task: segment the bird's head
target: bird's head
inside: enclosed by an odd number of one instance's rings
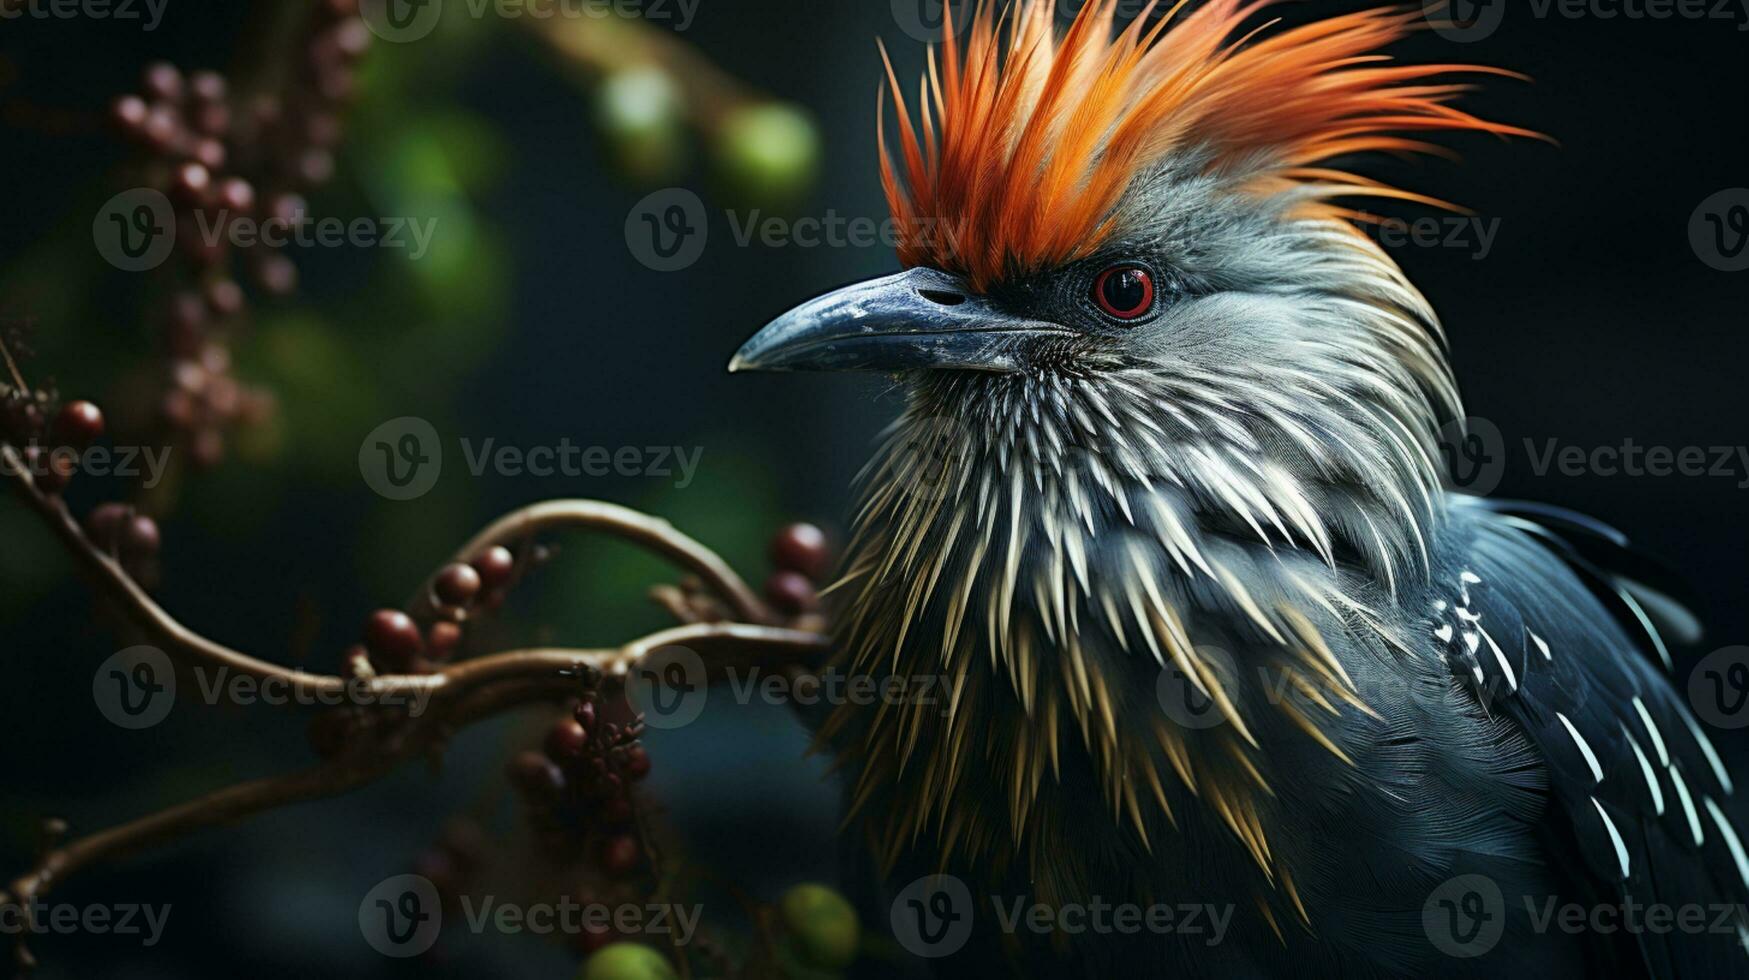
[[[1115,24],[1116,0],[1089,0],[1063,34],[1056,33],[1049,0],[1020,0],[1001,16],[981,2],[963,39],[948,29],[925,74],[915,119],[888,64],[899,138],[895,151],[882,128],[882,177],[908,271],[850,286],[809,301],[772,322],[740,348],[731,370],[865,370],[898,374],[913,395],[910,417],[962,419],[972,441],[959,455],[1021,464],[1039,485],[1079,469],[1089,485],[1134,482],[1180,489],[1189,511],[1324,552],[1341,549],[1386,569],[1412,556],[1443,471],[1433,448],[1440,422],[1460,413],[1435,315],[1401,271],[1356,225],[1365,216],[1337,202],[1367,195],[1439,203],[1336,168],[1338,157],[1432,149],[1418,137],[1442,129],[1530,135],[1454,109],[1462,65],[1396,65],[1379,50],[1409,32],[1420,15],[1395,9],[1351,13],[1276,33],[1249,22],[1274,0],[1211,0],[1192,12],[1145,13],[1125,28]]]

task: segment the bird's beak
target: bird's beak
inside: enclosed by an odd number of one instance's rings
[[[1018,353],[1027,336],[1068,333],[1060,325],[1018,317],[1000,309],[956,277],[934,269],[915,268],[905,272],[851,285],[809,301],[772,321],[742,346],[728,365],[730,371],[860,370],[885,372],[925,369],[950,369],[1009,372],[1019,370]]]

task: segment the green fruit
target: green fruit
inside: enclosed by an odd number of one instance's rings
[[[677,980],[677,974],[670,962],[660,953],[648,946],[631,942],[617,942],[604,947],[593,954],[585,961],[579,974],[579,980]]]
[[[848,900],[832,888],[819,884],[800,884],[789,889],[780,900],[780,913],[785,925],[794,939],[799,953],[811,964],[829,970],[843,970],[856,960],[859,945],[860,925],[855,912]]]
[[[811,119],[798,108],[778,103],[765,103],[740,107],[723,120],[716,142],[717,162],[721,175],[735,193],[755,203],[781,205],[799,198],[813,182],[819,155],[819,138]]]
[[[684,161],[684,98],[672,78],[658,67],[640,66],[616,72],[603,80],[596,93],[596,117],[613,150],[618,165],[631,176],[647,181],[668,179],[679,171]]]

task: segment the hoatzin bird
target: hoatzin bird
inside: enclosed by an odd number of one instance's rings
[[[1595,558],[1611,532],[1574,514],[1454,493],[1437,440],[1442,425],[1463,416],[1435,311],[1340,201],[1369,196],[1438,203],[1351,173],[1338,159],[1427,150],[1434,130],[1534,136],[1453,107],[1472,66],[1396,64],[1379,52],[1417,26],[1419,10],[1350,12],[1289,29],[1251,23],[1274,0],[1218,0],[1117,22],[1115,0],[1089,0],[1060,32],[1049,0],[1017,0],[1002,11],[981,2],[964,32],[946,30],[913,108],[887,65],[897,147],[882,124],[881,173],[907,271],[833,291],[780,316],[740,348],[730,369],[889,372],[907,394],[906,409],[868,470],[836,613],[843,669],[880,678],[945,677],[949,697],[838,706],[821,731],[845,768],[851,832],[895,890],[918,876],[949,874],[973,896],[971,938],[944,960],[947,975],[1132,976],[1749,976],[1749,862],[1732,819],[1732,774],[1670,680],[1665,634],[1693,626],[1680,607]],[[994,907],[1016,896],[1040,905],[1192,902],[1236,911],[1223,938],[1146,928],[1073,934],[1005,925]],[[1648,925],[1645,908],[1688,909],[1687,927]]]

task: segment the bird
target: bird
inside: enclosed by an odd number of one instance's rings
[[[1698,638],[1697,617],[1637,566],[1618,531],[1569,510],[1460,492],[1440,439],[1465,417],[1443,328],[1428,299],[1365,230],[1367,199],[1450,206],[1363,173],[1373,158],[1441,152],[1439,134],[1541,138],[1457,107],[1463,93],[1500,68],[1398,62],[1387,51],[1428,21],[1419,5],[1259,23],[1276,0],[1209,0],[1118,17],[1118,0],[1088,0],[1059,23],[1051,0],[978,1],[960,30],[950,9],[912,103],[883,49],[878,165],[903,271],[827,292],[770,321],[733,355],[730,371],[864,371],[891,377],[905,404],[863,473],[840,580],[830,588],[837,669],[881,679],[939,678],[942,697],[836,704],[817,731],[844,782],[846,840],[890,895],[914,882],[957,882],[971,904],[911,903],[967,926],[955,949],[925,951],[943,976],[1148,977],[1749,976],[1749,873],[1728,764],[1672,680],[1672,649]],[[1009,908],[1203,908],[1231,913],[1226,930],[1028,928],[999,913]],[[1650,927],[1644,909],[1705,910],[1706,927]]]

